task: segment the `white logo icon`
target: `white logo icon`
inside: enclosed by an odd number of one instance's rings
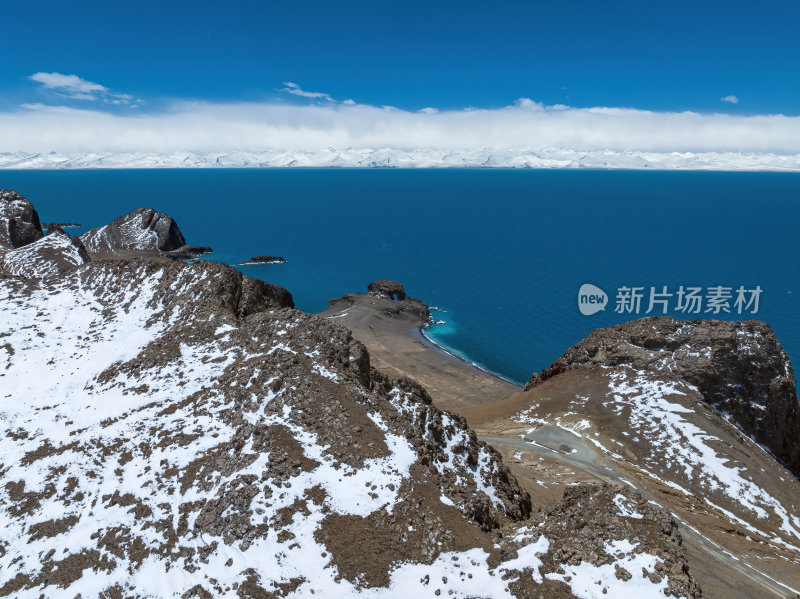
[[[587,316],[592,315],[604,309],[608,302],[608,296],[604,291],[592,284],[584,284],[579,288],[578,299],[578,306],[581,313]]]

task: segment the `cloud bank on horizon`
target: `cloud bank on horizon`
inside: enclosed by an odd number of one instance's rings
[[[326,93],[305,91],[298,83],[286,82],[280,92],[301,98],[306,104],[289,104],[284,101],[211,103],[178,101],[159,111],[107,112],[87,102],[79,107],[38,103],[24,104],[17,109],[0,113],[0,153],[45,153],[147,152],[164,153],[179,151],[208,152],[276,149],[308,151],[330,148],[390,148],[401,150],[432,148],[447,151],[508,150],[549,147],[586,151],[693,152],[738,152],[792,155],[800,153],[800,117],[777,115],[750,116],[688,112],[656,112],[634,108],[549,106],[524,98],[500,108],[452,110],[423,109],[415,112],[392,107],[358,104],[351,100],[338,101]],[[75,100],[96,101],[113,104],[128,104],[132,97],[76,76],[40,72],[29,77],[57,95]],[[737,103],[735,96],[726,96],[722,102]]]

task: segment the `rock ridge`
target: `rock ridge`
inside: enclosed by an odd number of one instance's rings
[[[569,369],[579,366],[627,367],[651,372],[695,386],[710,405],[737,424],[744,432],[766,447],[796,475],[800,474],[800,409],[793,370],[789,359],[769,325],[760,321],[678,320],[668,316],[657,316],[636,320],[609,328],[595,330],[588,337],[569,349],[548,368],[539,373],[534,373],[526,390]]]
[[[107,225],[93,229],[81,235],[80,239],[91,254],[121,256],[125,255],[146,254],[160,255],[179,260],[193,259],[211,251],[210,247],[188,245],[175,220],[167,214],[158,212],[151,208],[142,207],[115,219]]]

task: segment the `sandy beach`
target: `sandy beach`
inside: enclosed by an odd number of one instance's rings
[[[370,354],[373,365],[392,377],[407,376],[424,385],[438,407],[459,413],[471,407],[495,402],[520,392],[521,387],[473,366],[438,347],[421,333],[421,328],[427,323],[419,315],[410,311],[398,310],[398,306],[403,303],[364,293],[349,295],[331,302],[330,307],[321,314],[352,330],[355,338],[365,344]]]

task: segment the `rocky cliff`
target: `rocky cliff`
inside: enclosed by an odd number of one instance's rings
[[[0,189],[0,248],[18,248],[34,242],[43,237],[43,233],[38,214],[31,203],[20,194],[14,191],[6,189]]]
[[[758,321],[732,322],[707,320],[681,321],[665,316],[641,319],[606,329],[597,329],[581,342],[569,349],[547,369],[533,376],[526,389],[580,364],[611,367],[626,366],[688,383],[698,389],[706,401],[769,450],[796,474],[800,474],[800,408],[793,371],[788,357],[768,325]]]

